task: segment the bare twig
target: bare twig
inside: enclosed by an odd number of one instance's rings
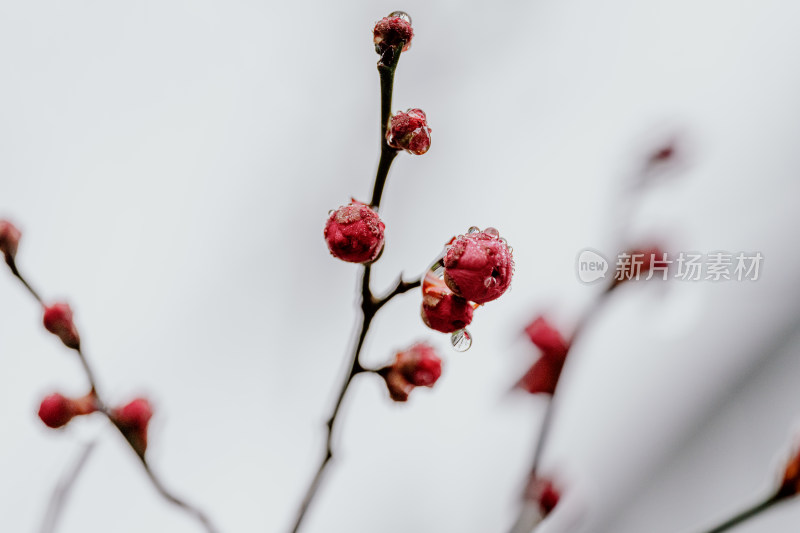
[[[730,529],[761,513],[770,508],[782,499],[776,495],[774,495],[739,513],[722,523],[712,529],[706,531],[706,533],[721,533]]]
[[[40,528],[40,533],[53,533],[55,530],[65,504],[71,490],[74,486],[78,478],[96,446],[96,440],[88,444],[82,449],[74,463],[62,476],[54,489]]]

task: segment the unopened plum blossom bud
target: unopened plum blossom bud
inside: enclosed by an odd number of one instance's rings
[[[68,398],[58,393],[54,393],[44,398],[41,403],[39,408],[38,415],[44,424],[51,428],[59,428],[64,426],[68,423],[76,416],[89,414],[97,410],[96,398],[92,392],[81,398]]]
[[[376,53],[383,54],[388,48],[399,46],[402,42],[403,46],[402,51],[408,51],[414,34],[410,16],[406,13],[400,11],[396,11],[385,17],[376,23],[373,32],[373,37]]]
[[[422,284],[423,294],[421,313],[423,322],[432,329],[445,333],[450,333],[462,329],[471,323],[473,316],[473,305],[462,298],[453,294],[441,279],[435,277],[432,273],[428,271]]]
[[[408,109],[406,113],[399,111],[391,117],[390,121],[386,134],[386,143],[392,148],[399,150],[405,150],[410,153],[417,155],[421,155],[427,152],[431,144],[431,129],[428,125],[425,113],[420,109]]]
[[[652,165],[663,163],[669,161],[674,158],[676,150],[674,143],[670,143],[663,146],[652,153],[649,160],[649,164]]]
[[[79,335],[73,321],[73,314],[69,305],[65,303],[57,303],[45,308],[43,319],[43,323],[46,329],[60,338],[63,343],[68,347],[74,349],[79,349],[80,343]]]
[[[555,360],[564,359],[569,349],[569,345],[556,328],[552,326],[548,320],[541,316],[539,316],[525,328],[525,332],[533,344],[547,357]]]
[[[546,478],[532,477],[529,482],[525,492],[525,497],[526,501],[537,503],[542,517],[545,517],[552,512],[557,505],[560,499],[560,492],[557,490],[552,481]]]
[[[117,426],[137,453],[143,457],[147,447],[148,425],[153,413],[151,406],[148,400],[143,398],[137,398],[122,407],[113,409],[111,413],[111,419]]]
[[[353,200],[350,204],[341,207],[331,213],[324,229],[324,236],[329,249],[332,255],[344,261],[356,263],[365,263],[374,261],[380,254],[383,248],[385,226],[375,211],[365,204]]]
[[[620,255],[616,269],[614,279],[609,289],[613,289],[625,281],[642,279],[643,280],[648,279],[648,273],[652,270],[656,270],[666,271],[669,265],[669,261],[667,261],[665,252],[660,248],[656,246],[646,248],[633,250]]]
[[[533,394],[553,394],[555,390],[563,368],[569,349],[569,344],[553,326],[543,317],[537,317],[525,330],[533,344],[541,351],[540,357],[515,386]]]
[[[7,263],[12,264],[16,255],[20,238],[21,238],[21,232],[10,222],[6,220],[0,220],[0,250],[3,254]]]
[[[419,386],[432,387],[441,376],[442,368],[441,360],[436,353],[435,349],[425,343],[417,343],[408,349],[397,353],[393,364],[380,370],[379,373],[384,377],[391,397],[394,401],[405,402],[413,388]]]
[[[424,296],[421,308],[421,314],[423,322],[430,328],[445,333],[451,333],[462,329],[471,323],[473,316],[473,309],[469,302],[462,298],[450,292],[443,295],[428,294]]]
[[[555,391],[559,378],[565,362],[554,361],[542,356],[541,356],[517,383],[516,387],[524,390],[531,394],[547,394],[552,395]]]
[[[509,288],[513,274],[514,263],[511,251],[504,240],[499,238],[499,233],[493,227],[486,230],[459,236],[448,249],[444,259],[444,279],[448,287],[455,293],[470,301],[481,304],[497,299]]]

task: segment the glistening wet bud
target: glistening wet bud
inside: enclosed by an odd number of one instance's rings
[[[423,285],[423,296],[421,310],[422,321],[430,328],[445,333],[451,333],[462,329],[471,323],[473,316],[473,306],[463,298],[452,293],[447,287],[442,280],[437,278],[429,271],[426,275]]]
[[[137,453],[143,458],[147,447],[148,425],[152,415],[152,409],[148,400],[143,398],[137,398],[122,407],[113,409],[111,413],[111,419],[117,426]]]
[[[471,323],[473,316],[473,307],[463,298],[448,292],[448,294],[440,295],[424,295],[421,310],[422,321],[430,328],[445,333],[451,333],[462,329]]]
[[[396,11],[377,22],[373,31],[373,40],[375,45],[375,49],[378,54],[383,54],[388,48],[403,45],[402,51],[406,51],[410,48],[412,39],[414,34],[411,23],[411,18],[407,13],[400,11]]]
[[[509,288],[513,274],[514,266],[512,251],[505,241],[499,237],[499,232],[492,227],[480,232],[475,232],[459,236],[447,250],[444,260],[444,279],[448,287],[455,293],[470,301],[481,304],[497,299]]]
[[[83,397],[74,399],[66,397],[58,393],[54,393],[44,398],[41,403],[39,408],[38,415],[44,424],[51,428],[59,428],[65,426],[76,416],[89,414],[97,410],[96,399],[92,392]]]
[[[79,335],[73,321],[73,314],[69,305],[65,303],[57,303],[45,308],[43,318],[43,323],[46,329],[60,338],[63,343],[68,347],[74,349],[79,349],[80,343]]]
[[[21,236],[21,232],[10,222],[6,220],[0,220],[0,252],[2,252],[5,258],[6,263],[12,264],[15,258]]]
[[[440,377],[442,372],[441,361],[434,348],[425,343],[417,343],[408,349],[397,353],[393,364],[378,371],[385,379],[391,398],[396,401],[405,402],[413,388],[419,386],[432,387]]]
[[[390,121],[386,134],[386,143],[392,148],[399,150],[405,150],[410,153],[417,155],[421,155],[427,152],[431,144],[431,129],[428,125],[425,113],[420,109],[409,109],[406,113],[399,111],[391,117]]]
[[[384,234],[385,226],[375,211],[365,204],[353,200],[351,204],[340,207],[331,213],[324,229],[324,237],[332,255],[344,261],[356,263],[365,263],[374,261],[381,253],[384,243]]]

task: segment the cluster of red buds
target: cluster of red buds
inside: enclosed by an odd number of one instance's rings
[[[442,256],[427,271],[422,283],[423,298],[421,312],[423,322],[430,328],[440,332],[453,334],[451,338],[454,347],[459,350],[469,349],[471,337],[464,328],[471,323],[475,309],[502,296],[510,286],[514,271],[513,250],[494,227],[482,231],[476,227],[471,227],[466,234],[454,238],[448,243]]]
[[[93,387],[88,393],[81,397],[71,398],[58,393],[50,394],[41,401],[38,416],[45,425],[53,429],[65,427],[74,417],[87,415],[100,411],[106,413],[111,421],[117,426],[137,453],[143,457],[147,447],[147,427],[153,412],[147,399],[138,398],[123,406],[106,411],[97,395],[96,391]],[[74,321],[73,311],[67,303],[59,302],[49,305],[43,304],[43,324],[46,330],[58,337],[65,346],[80,353],[80,336]],[[4,255],[6,262],[17,276],[28,286],[17,270],[15,262],[17,252],[22,233],[8,220],[0,220],[0,250]]]
[[[342,402],[354,377],[363,372],[380,375],[385,381],[390,397],[396,402],[406,402],[415,387],[433,387],[442,374],[442,361],[432,346],[423,342],[396,353],[392,363],[376,370],[364,368],[360,356],[370,326],[377,312],[391,299],[418,286],[422,287],[422,319],[428,327],[444,333],[450,333],[453,346],[462,351],[469,347],[472,339],[464,328],[472,322],[474,309],[498,298],[509,288],[514,268],[512,250],[493,227],[483,231],[471,227],[467,234],[453,238],[435,264],[429,268],[423,278],[405,282],[401,276],[396,285],[382,297],[376,297],[370,286],[370,275],[373,264],[380,258],[385,242],[385,224],[378,214],[385,183],[393,160],[402,151],[415,155],[425,154],[431,148],[431,131],[425,112],[417,107],[391,114],[394,75],[401,53],[408,50],[414,35],[410,18],[405,12],[394,12],[376,23],[373,32],[373,42],[379,55],[378,68],[381,84],[381,155],[369,205],[352,199],[351,203],[329,211],[323,234],[330,253],[338,259],[361,265],[360,302],[361,316],[357,325],[349,373],[343,383],[327,424],[327,453],[318,470],[316,480],[327,466],[332,455],[331,436]],[[318,484],[312,481],[297,518],[294,531],[298,531]]]

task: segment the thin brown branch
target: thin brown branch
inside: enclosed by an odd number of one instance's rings
[[[334,456],[332,443],[334,428],[339,417],[344,399],[355,376],[363,372],[370,372],[361,365],[360,355],[372,321],[379,310],[394,297],[421,285],[421,280],[406,282],[400,277],[394,287],[384,297],[376,298],[370,288],[371,264],[367,264],[362,267],[359,293],[360,297],[360,315],[356,321],[354,343],[349,356],[348,372],[341,386],[330,415],[326,423],[325,449],[322,458],[302,501],[291,531],[297,533],[300,529],[311,503],[317,493],[326,470]],[[381,156],[373,185],[371,205],[376,211],[379,209],[385,184],[393,161],[398,151],[388,146],[385,136],[391,113],[391,105],[394,75],[401,53],[403,42],[398,46],[390,48],[382,55],[378,64],[381,86],[381,103],[380,134]]]
[[[770,508],[781,500],[781,498],[775,495],[774,495],[750,507],[728,519],[722,523],[711,529],[706,531],[705,533],[721,533],[730,529],[746,521]]]
[[[95,440],[83,448],[72,466],[62,476],[54,489],[40,529],[40,533],[53,533],[56,528],[67,499],[78,478],[87,462],[96,445]]]

